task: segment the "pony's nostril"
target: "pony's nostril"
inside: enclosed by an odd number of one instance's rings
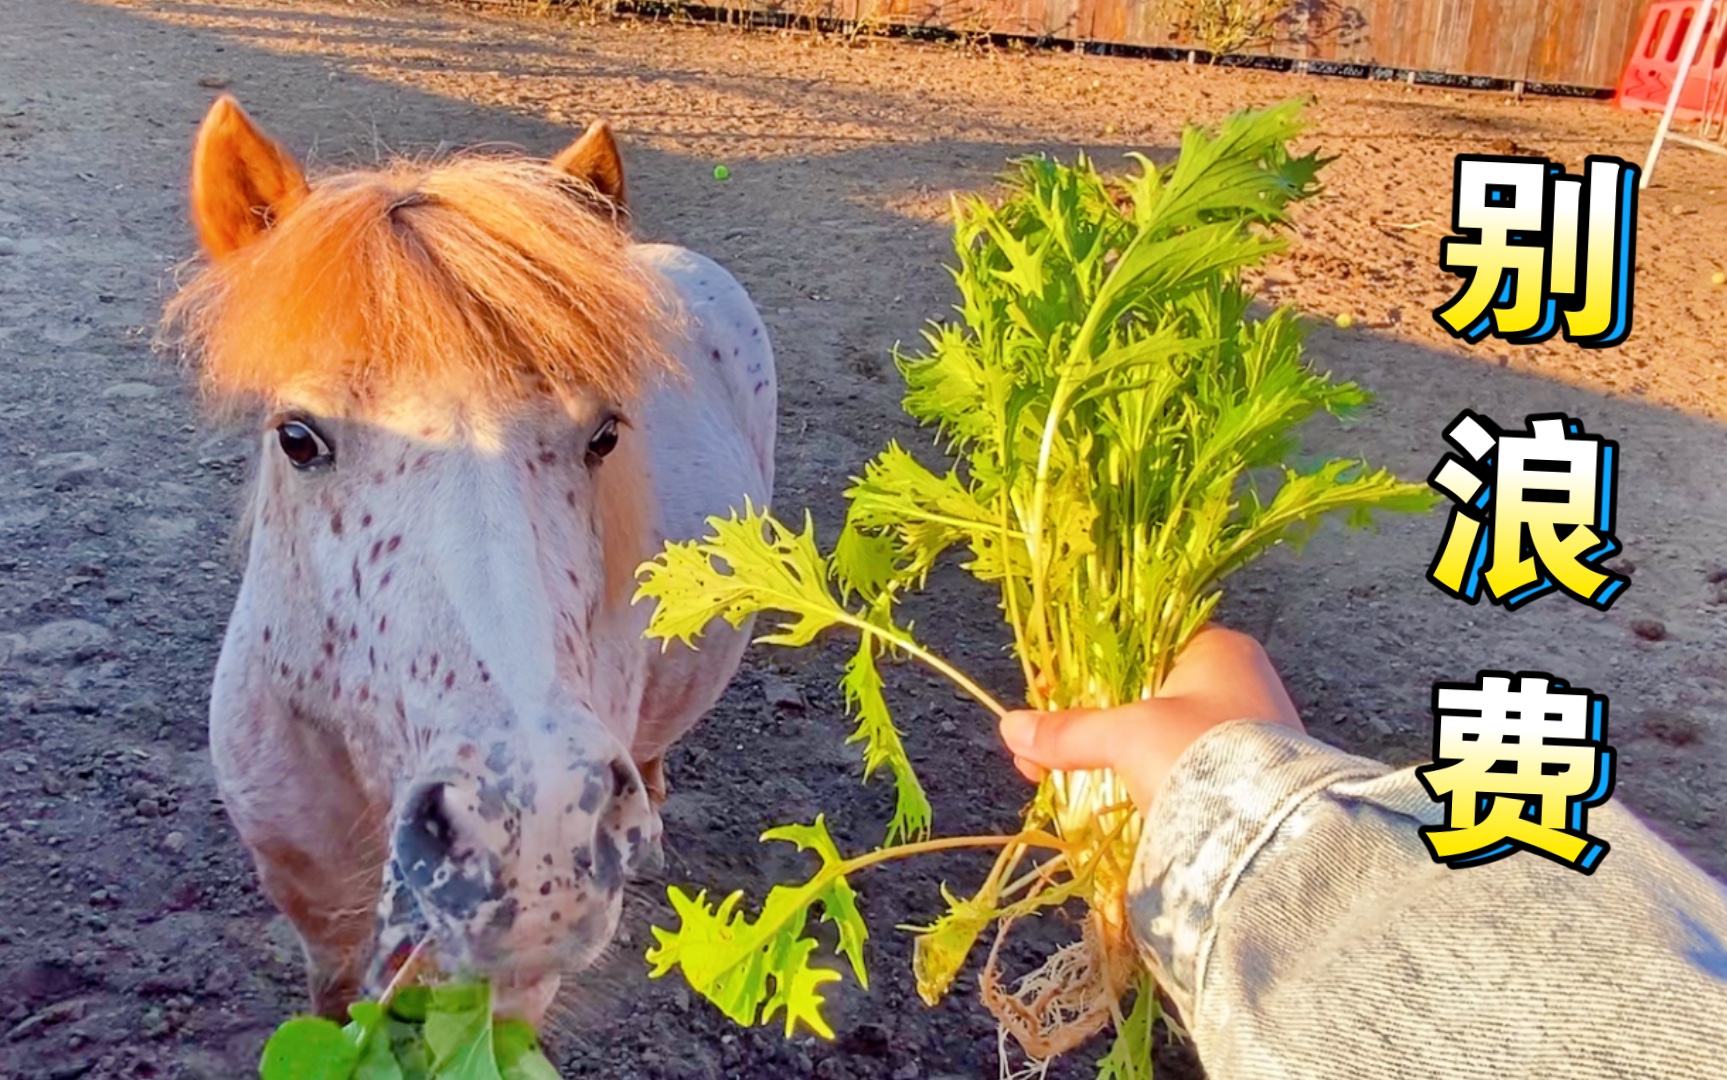
[[[432,926],[459,923],[470,936],[493,921],[507,923],[514,912],[497,905],[510,886],[504,870],[512,838],[520,833],[520,818],[495,814],[488,818],[480,792],[459,782],[426,784],[411,791],[393,836],[393,860],[421,913]]]
[[[620,757],[613,760],[610,765],[610,771],[613,788],[612,797],[614,801],[626,800],[642,788],[639,772],[632,761],[625,757]]]
[[[448,858],[455,843],[455,832],[446,804],[447,784],[432,784],[423,788],[410,799],[397,834],[396,853],[405,877],[412,883],[428,877],[438,864]]]
[[[611,799],[596,836],[596,877],[605,888],[626,877],[654,871],[661,859],[659,822],[650,802],[639,770],[626,754],[610,762]]]

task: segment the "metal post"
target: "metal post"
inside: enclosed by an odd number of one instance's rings
[[[1639,189],[1646,189],[1650,183],[1657,157],[1666,138],[1705,28],[1714,7],[1714,0],[1701,0],[1688,30],[1672,88],[1643,169]]]
[[[1722,98],[1722,87],[1716,80],[1717,70],[1712,59],[1706,59],[1708,71],[1705,87],[1705,100],[1704,115],[1700,135],[1706,139],[1716,138],[1716,123],[1721,118],[1717,115]],[[1714,27],[1714,31],[1704,45],[1704,58],[1712,58],[1719,52],[1722,38],[1727,32],[1727,19]]]

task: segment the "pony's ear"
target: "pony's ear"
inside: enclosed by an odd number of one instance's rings
[[[309,191],[303,172],[292,156],[258,127],[232,97],[224,94],[212,105],[200,127],[194,147],[191,174],[191,216],[207,254],[219,260],[247,246],[294,209]]]
[[[552,159],[552,166],[587,183],[618,208],[626,208],[624,171],[618,147],[609,125],[603,121],[595,121],[569,146]]]

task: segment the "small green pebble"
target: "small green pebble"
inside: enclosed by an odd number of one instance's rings
[[[713,175],[716,180],[724,181],[728,179],[730,174],[729,168],[723,165],[716,165],[713,171]]]
[[[1347,313],[1336,315],[1335,323],[1338,328],[1346,330],[1353,326],[1355,321],[1353,316]]]

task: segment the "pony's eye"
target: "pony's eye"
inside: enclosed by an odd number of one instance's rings
[[[615,449],[619,441],[618,422],[617,417],[607,417],[600,425],[590,439],[587,448],[587,460],[590,465],[596,464]]]
[[[279,445],[284,454],[295,468],[305,470],[333,463],[333,452],[323,438],[304,421],[288,420],[278,425],[276,429]]]

